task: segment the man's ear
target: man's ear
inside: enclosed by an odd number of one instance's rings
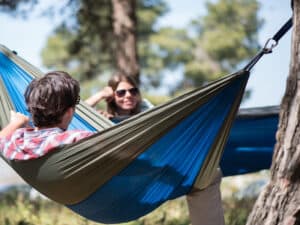
[[[74,112],[75,112],[75,108],[73,107],[69,107],[66,112],[68,115],[69,116],[73,116]]]
[[[68,128],[69,124],[71,121],[73,117],[75,110],[75,108],[73,107],[69,107],[65,112],[62,118],[62,120],[60,124],[59,125],[60,128],[64,130],[66,130]]]

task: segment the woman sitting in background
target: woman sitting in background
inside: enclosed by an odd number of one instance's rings
[[[99,111],[101,114],[115,122],[119,122],[123,120],[139,113],[153,106],[148,102],[142,99],[140,91],[137,84],[133,78],[133,77],[125,75],[121,73],[115,73],[112,77],[108,82],[108,84],[105,88],[88,98],[85,102],[89,105],[93,107],[98,103],[104,100],[106,101],[106,111],[100,110]]]

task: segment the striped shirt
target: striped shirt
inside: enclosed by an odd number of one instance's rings
[[[75,130],[65,131],[59,128],[51,128],[38,130],[31,128],[21,128],[16,130],[13,134],[5,138],[0,138],[0,151],[5,158],[12,160],[26,160],[38,158],[61,146],[68,144],[74,143],[95,133],[89,131]]]

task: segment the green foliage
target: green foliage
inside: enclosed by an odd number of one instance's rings
[[[143,74],[148,76],[148,78],[153,86],[159,86],[161,78],[166,68],[173,70],[177,68],[179,64],[191,60],[190,53],[192,43],[190,39],[187,35],[186,30],[180,29],[176,29],[169,27],[162,28],[157,32],[152,34],[149,38],[149,42],[145,43],[139,43],[140,62]]]
[[[142,96],[151,102],[151,104],[153,104],[155,106],[159,105],[168,101],[171,99],[170,97],[162,95],[153,95],[145,93],[142,93]]]
[[[186,64],[185,71],[186,77],[192,80],[196,86],[201,85],[206,81],[215,79],[223,75],[234,71],[242,62],[251,58],[258,51],[259,47],[257,35],[262,23],[258,16],[259,3],[255,0],[220,0],[213,3],[207,3],[207,13],[205,16],[193,21],[190,25],[195,32],[194,42],[196,46],[193,53],[193,59]]]
[[[25,192],[20,191],[15,193],[13,201],[7,201],[7,196],[5,195],[0,198],[0,224],[7,225],[85,225],[96,225],[97,223],[92,222],[78,216],[73,213],[65,207],[50,201],[40,198],[30,200],[29,195]],[[9,200],[12,196],[10,192],[10,195]]]
[[[258,16],[259,3],[255,0],[220,0],[213,3],[207,3],[207,14],[192,21],[190,26],[186,29],[177,29],[165,27],[160,28],[157,32],[151,35],[147,44],[139,43],[140,61],[142,70],[142,74],[147,74],[152,86],[158,86],[166,68],[174,70],[180,66],[184,66],[184,78],[182,84],[175,87],[181,89],[192,88],[196,86],[200,86],[204,84],[208,81],[214,80],[237,69],[242,62],[250,59],[258,51],[259,47],[257,35],[262,23]]]
[[[104,1],[77,1],[77,8],[75,12],[75,20],[71,23],[64,21],[56,31],[50,36],[42,54],[43,62],[47,67],[52,66],[71,72],[80,80],[84,80],[94,78],[108,71],[114,71],[116,68],[116,60],[115,56],[116,48],[116,39],[113,30],[112,5],[110,0]],[[139,0],[137,6],[137,10],[138,24],[137,28],[139,45],[142,46],[139,53],[141,61],[145,61],[144,59],[149,57],[144,49],[149,49],[150,44],[149,41],[151,34],[155,33],[154,27],[159,17],[166,13],[168,9],[164,1],[160,0],[151,1]],[[64,51],[56,51],[55,45],[63,45]],[[53,55],[56,53],[57,57],[50,59],[47,55]],[[53,46],[53,39],[58,43]],[[162,63],[159,67],[160,71],[163,67]],[[63,64],[60,62],[64,60]]]
[[[224,68],[228,67],[228,70],[235,69],[235,66],[242,61],[240,60],[246,59],[255,54],[259,47],[257,40],[257,30],[262,26],[262,21],[258,19],[258,13],[259,5],[256,0],[222,0],[215,4],[207,3],[208,13],[203,19],[203,29],[202,34],[200,37],[202,43],[206,51],[216,59],[222,62]]]
[[[248,216],[251,211],[256,199],[255,197],[249,198],[251,197],[248,197],[240,199],[234,196],[230,198],[227,198],[224,202],[224,208],[226,212],[224,216],[226,225],[245,225],[247,221]]]
[[[98,223],[88,220],[74,213],[67,208],[54,202],[42,198],[30,199],[28,190],[23,191],[20,189],[13,189],[0,196],[0,224],[7,225],[95,225],[100,223]],[[167,202],[149,214],[137,220],[125,223],[122,224],[126,225],[189,225],[190,223],[186,201],[184,197]],[[254,203],[256,196],[245,198],[239,198],[232,194],[231,196],[224,198],[223,205],[225,213],[225,217],[226,225],[244,225]]]
[[[67,47],[69,44],[68,40],[63,37],[68,37],[66,36],[70,35],[68,31],[64,29],[60,28],[60,33],[56,36],[52,36],[48,38],[48,45],[51,50],[46,52],[43,50],[41,54],[42,54],[42,58],[44,59],[44,65],[49,68],[55,68],[61,70],[63,70],[67,65],[68,60],[69,62],[70,55],[67,50]]]
[[[43,65],[53,69],[61,69],[67,71],[75,76],[78,80],[84,80],[93,78],[99,74],[100,72],[112,67],[112,59],[109,54],[111,50],[108,45],[112,39],[111,6],[110,1],[72,1],[73,7],[70,8],[75,11],[70,16],[65,18],[62,23],[48,39],[47,43],[42,52]],[[60,50],[57,48],[63,48]]]
[[[175,86],[176,90],[170,90],[170,93],[174,93],[179,89],[191,88],[202,85],[208,81],[214,80],[221,76],[237,69],[241,63],[249,59],[255,54],[259,47],[257,35],[258,31],[262,25],[262,20],[258,18],[259,5],[257,0],[226,0],[208,1],[206,5],[207,11],[206,15],[194,19],[186,29],[177,29],[169,27],[157,27],[159,19],[168,12],[169,8],[165,0],[137,0],[136,10],[137,22],[137,42],[139,63],[146,86],[159,87],[166,70],[174,70],[184,67],[183,82]],[[58,69],[68,71],[81,81],[97,78],[106,73],[110,73],[116,69],[116,40],[113,29],[113,14],[112,1],[108,0],[95,1],[91,0],[77,0],[62,4],[53,3],[53,7],[43,13],[53,15],[52,11],[63,12],[62,22],[48,39],[47,43],[42,52],[43,63],[50,69]],[[11,5],[10,9],[16,9],[19,3],[28,3],[35,4],[36,0],[14,0]],[[3,10],[4,3],[0,2]]]
[[[137,29],[138,33],[138,37],[140,41],[147,41],[149,37],[151,34],[155,33],[155,26],[157,23],[160,17],[166,14],[169,10],[168,6],[164,0],[151,0],[153,1],[145,0],[137,0],[137,12],[136,10],[138,25]]]
[[[184,29],[176,29],[168,27],[157,28],[156,24],[161,16],[168,12],[168,7],[163,0],[151,1],[139,0],[137,8],[138,54],[142,74],[146,76],[151,86],[158,86],[166,68],[173,70],[184,64],[186,78],[182,86],[189,84],[193,86],[198,86],[209,80],[213,80],[235,69],[242,61],[250,58],[258,50],[257,32],[261,25],[257,15],[259,6],[256,0],[220,0],[215,3],[207,3],[207,15],[192,21],[189,30],[194,31],[192,36]],[[43,61],[47,67],[56,65],[59,69],[63,61],[64,69],[73,72],[82,80],[92,78],[106,71],[113,71],[115,67],[114,51],[116,52],[112,24],[112,7],[109,1],[98,3],[90,1],[83,1],[76,14],[75,26],[69,26],[65,23],[49,39],[43,55]],[[54,39],[61,42],[66,52],[57,51],[52,43]],[[55,61],[51,61],[47,55],[53,55],[57,53]],[[60,35],[65,33],[69,35]]]
[[[29,195],[26,193],[20,190],[17,192],[13,191],[12,193],[6,194],[10,196],[2,195],[0,199],[0,224],[7,225],[93,225],[100,224],[86,219],[74,213],[65,207],[48,200],[39,198],[30,201]],[[188,213],[184,197],[173,201],[168,202],[157,209],[153,212],[137,220],[123,224],[132,225],[188,225],[189,223]],[[11,199],[8,202],[7,199]]]

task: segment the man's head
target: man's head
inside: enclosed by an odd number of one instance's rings
[[[44,76],[38,79],[33,80],[29,85],[26,90],[24,95],[28,110],[31,114],[33,121],[34,125],[38,127],[50,127],[55,126],[61,123],[63,119],[66,112],[71,108],[75,109],[75,105],[79,103],[79,95],[80,89],[78,81],[72,78],[68,73],[60,71],[54,71],[48,73]]]

